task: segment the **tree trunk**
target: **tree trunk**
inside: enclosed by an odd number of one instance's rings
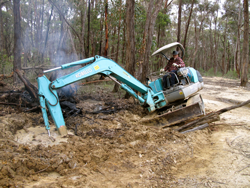
[[[81,50],[81,56],[83,56],[79,58],[82,59],[86,58],[85,55],[84,39],[85,29],[85,24],[86,18],[85,20],[87,13],[87,0],[85,3],[85,0],[82,0],[82,8],[83,6],[81,13],[82,18],[80,19],[82,20],[81,23],[82,27],[81,34],[81,40],[78,42],[80,42]]]
[[[54,5],[54,6],[57,10],[59,14],[61,17],[62,18],[63,18],[66,24],[71,28],[73,32],[77,37],[79,40],[79,41],[83,42],[81,41],[82,39],[79,35],[74,28],[68,21],[65,17],[61,10],[60,10],[58,6],[54,1],[50,0],[47,0],[52,4],[50,5]]]
[[[166,30],[166,26],[162,27],[160,29],[160,36],[158,46],[159,48],[165,45]],[[163,62],[167,60],[164,57],[160,56],[158,56],[158,70],[164,67]],[[163,11],[162,10],[163,14],[166,14],[167,13],[167,9],[170,4],[171,4],[173,0],[168,3],[168,0],[166,0]]]
[[[216,39],[217,35],[217,25],[218,11],[217,14],[215,18],[213,19],[215,19],[215,23],[213,24],[215,24],[214,37],[214,44],[215,48],[213,49],[215,49],[214,58],[214,74],[218,73],[217,72],[218,67],[217,56],[218,52],[217,51],[218,48],[217,43],[217,37]]]
[[[153,35],[153,32],[155,24],[156,19],[159,12],[162,4],[162,0],[157,0],[155,3],[154,8],[155,8],[153,13],[151,14],[153,15],[149,15],[149,17],[151,17],[148,28],[148,33],[146,46],[144,56],[142,67],[142,71],[140,79],[141,82],[145,84],[146,82],[146,78],[148,74],[149,70],[149,59],[151,47]],[[148,15],[146,16],[148,17]]]
[[[114,60],[115,58],[112,57],[115,56],[115,45],[113,42],[111,49],[111,53],[110,58]],[[116,26],[114,26],[113,37],[112,37],[114,42],[116,35],[116,30],[117,32]]]
[[[248,76],[247,78],[248,73],[249,55],[249,12],[248,8],[249,8],[248,4],[248,0],[244,0],[244,19],[244,32],[243,53],[242,51],[243,57],[243,61],[241,75],[241,86],[242,86],[246,87],[248,80]]]
[[[120,37],[120,31],[121,21],[121,17],[122,13],[121,15],[121,9],[119,9],[120,15],[119,19],[118,32],[118,38],[116,51],[115,62],[118,62],[119,51]],[[121,4],[121,0],[120,1],[120,6]]]
[[[192,15],[194,3],[195,0],[192,0],[192,2],[189,15],[188,20],[186,27],[184,38],[183,46],[185,50],[186,44],[187,36],[190,22]]]
[[[73,52],[73,60],[71,61],[77,61],[78,59],[77,53],[75,47],[74,41],[70,30],[68,28],[68,34],[70,38],[71,43]]]
[[[178,19],[178,29],[177,33],[178,31],[177,36],[177,42],[180,42],[181,35],[180,37],[181,31],[181,19],[182,5],[182,0],[179,0],[179,4]]]
[[[20,0],[14,0],[13,3],[14,23],[14,55],[13,70],[20,69],[21,69],[21,34],[21,25],[20,8]],[[19,82],[18,77],[18,76],[15,72],[14,75],[14,81],[15,83]]]
[[[145,23],[143,36],[141,48],[140,47],[139,53],[140,53],[138,61],[139,61],[138,78],[141,82],[143,79],[142,75],[143,67],[143,63],[140,62],[142,61],[144,56],[142,55],[145,53],[146,43],[146,39],[148,34],[148,30],[150,22],[153,9],[154,1],[155,0],[150,0],[148,7],[146,21]]]
[[[204,14],[202,12],[201,15],[202,20],[200,22],[200,26],[198,31],[197,26],[196,16],[194,20],[195,26],[195,52],[193,54],[191,63],[191,67],[192,67],[196,68],[195,59],[196,59],[196,55],[198,51],[198,40],[200,35],[204,20],[206,15],[202,15]]]
[[[0,52],[1,52],[5,45],[4,44],[4,35],[3,24],[2,9],[2,4],[0,7]]]
[[[124,62],[126,53],[125,49],[126,43],[126,24],[124,24],[123,31],[123,41],[122,56],[122,65],[124,65]],[[126,16],[124,22],[126,23]]]
[[[106,0],[105,3],[105,45],[104,56],[106,56],[107,58],[108,54],[108,41],[109,43],[108,38],[108,0]]]
[[[210,32],[210,36],[209,34],[210,40],[210,66],[212,66],[213,68],[214,58],[213,45],[212,30],[212,16],[210,19],[210,28],[209,26],[210,30],[209,28]]]
[[[51,11],[47,24],[47,29],[45,38],[44,47],[42,53],[42,62],[43,64],[44,55],[47,44],[48,38],[49,29],[52,16],[53,12],[53,7],[54,7],[52,4]]]
[[[240,41],[241,31],[240,29],[242,20],[241,11],[241,0],[239,0],[238,20],[237,29],[237,38],[235,52],[234,63],[234,67],[237,73],[239,78],[240,78]]]
[[[226,74],[226,65],[225,61],[226,57],[226,48],[227,42],[226,38],[227,24],[227,20],[226,18],[225,29],[224,34],[223,49],[222,64],[222,73],[223,75]]]
[[[118,62],[119,49],[120,39],[120,33],[121,19],[121,7],[119,10],[120,17],[119,15],[119,19],[118,32],[118,38],[116,50],[115,58],[115,62]],[[116,82],[113,89],[113,92],[118,92],[119,88],[119,86]],[[121,0],[120,1],[120,7],[121,5]]]
[[[195,31],[195,50],[193,54],[191,63],[191,67],[194,67],[195,69],[195,59],[198,49],[198,39],[197,24],[196,18],[195,16],[194,21],[195,29],[194,27]]]
[[[147,15],[146,20],[145,26],[144,29],[143,38],[141,50],[141,54],[140,56],[145,52],[146,40],[148,34],[148,30],[151,18],[151,15],[153,10],[154,0],[150,0],[148,7]]]
[[[34,39],[33,32],[34,34],[33,29],[34,29],[33,24],[33,15],[31,12],[30,17],[30,37],[32,45],[33,48],[34,46],[34,42],[33,37]],[[30,0],[29,3],[31,5],[32,0]]]
[[[227,51],[227,56],[228,54],[227,61],[227,69],[226,73],[231,70],[233,70],[233,68],[231,68],[230,63],[230,45],[228,40]]]
[[[127,70],[133,77],[135,74],[135,35],[135,27],[134,22],[135,4],[135,0],[126,0],[126,61],[125,70]],[[125,98],[129,98],[129,94],[127,93],[126,92]]]
[[[42,41],[43,37],[43,34],[42,36],[43,32],[43,28],[44,18],[43,16],[44,12],[44,0],[43,1],[43,3],[41,13],[42,18],[41,19],[41,24],[40,33],[40,37],[41,49],[42,47],[42,43],[43,39]]]
[[[206,49],[207,51],[206,44],[206,37],[205,39],[206,36],[204,34],[204,29],[202,29],[202,55],[203,69],[205,71],[207,71],[207,58],[205,56],[206,52],[207,54]]]
[[[87,47],[86,56],[89,57],[89,52],[90,38],[90,0],[89,0],[88,7],[88,30],[87,43]]]
[[[99,46],[100,44],[99,49],[99,54],[101,57],[102,53],[102,45],[103,31],[103,20],[102,22],[103,17],[101,14],[100,25],[100,37]]]

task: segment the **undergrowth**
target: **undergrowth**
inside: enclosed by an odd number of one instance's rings
[[[202,70],[204,69],[199,69],[199,73],[200,72],[202,76],[211,77],[222,77],[232,79],[239,79],[239,78],[236,71],[231,70],[227,72],[227,73],[223,75],[221,71],[217,71],[216,75],[215,73],[214,75],[214,69],[212,68],[207,71]]]

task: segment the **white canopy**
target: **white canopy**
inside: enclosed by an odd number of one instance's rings
[[[183,45],[178,42],[173,42],[175,43],[171,43],[164,46],[159,49],[152,54],[152,56],[160,54],[162,55],[162,54],[166,55],[165,54],[169,49],[179,47],[181,49],[182,53],[182,58],[184,55],[185,51]]]

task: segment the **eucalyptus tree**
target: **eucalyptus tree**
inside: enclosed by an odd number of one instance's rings
[[[194,51],[191,58],[191,64],[189,64],[193,67],[195,67],[198,65],[196,65],[197,53],[199,49],[199,47],[198,43],[200,39],[200,33],[201,33],[204,26],[204,22],[211,10],[211,2],[205,0],[196,5],[194,12],[195,12],[194,21],[194,34],[195,38],[194,47]]]
[[[148,22],[149,23],[147,29],[145,25],[145,40],[146,42],[145,49],[143,57],[142,70],[140,80],[143,84],[144,82],[145,84],[147,75],[149,72],[149,58],[151,51],[152,40],[154,31],[154,28],[157,16],[162,7],[163,0],[150,0],[149,7],[148,7],[146,23]],[[153,8],[152,9],[150,8],[151,4],[153,4]]]
[[[243,6],[244,8],[244,34],[243,51],[243,62],[242,67],[241,82],[241,86],[246,86],[248,82],[248,76],[249,58],[249,7],[248,0],[244,0]]]
[[[17,69],[21,70],[21,31],[21,25],[20,8],[20,0],[15,0],[13,1],[13,5],[14,23],[14,57],[14,63],[13,61],[14,67],[13,65],[14,72]],[[17,82],[18,80],[18,76],[15,72],[14,77],[14,82]]]

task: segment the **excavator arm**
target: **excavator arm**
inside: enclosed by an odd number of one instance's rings
[[[118,83],[121,87],[123,89],[138,100],[141,105],[145,107],[151,112],[166,105],[165,97],[163,92],[154,93],[150,88],[145,86],[131,75],[115,62],[109,59],[102,57],[96,56],[90,58],[62,65],[61,66],[44,72],[44,73],[49,72],[60,69],[64,69],[83,64],[87,64],[87,65],[70,74],[66,75],[51,82],[47,78],[45,75],[37,78],[39,92],[38,93],[39,98],[43,116],[45,125],[49,133],[50,128],[46,109],[46,105],[60,134],[63,135],[67,134],[67,132],[58,97],[56,90],[70,84],[84,79],[97,74],[102,75],[109,78]],[[135,90],[141,93],[141,97],[134,91]]]

